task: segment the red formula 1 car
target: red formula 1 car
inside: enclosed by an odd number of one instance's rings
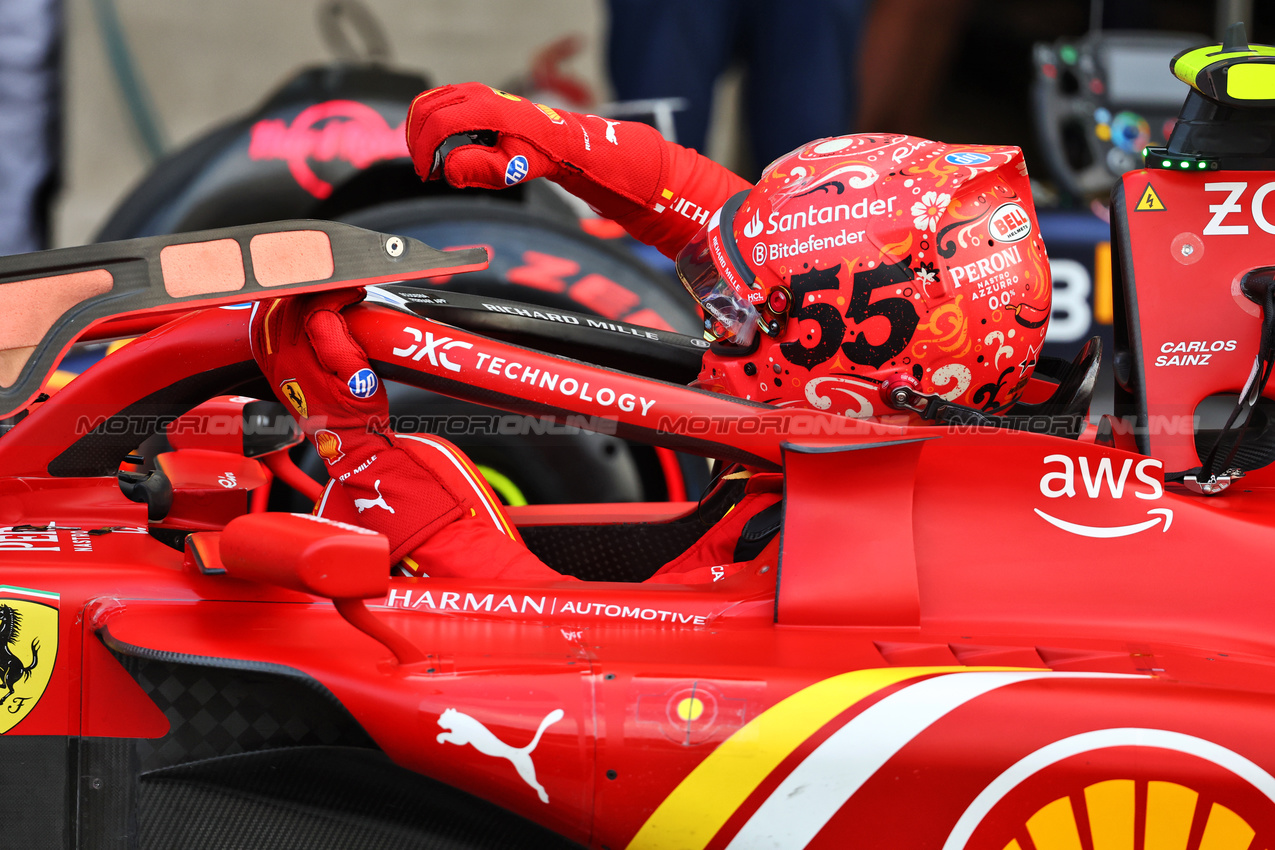
[[[350,312],[350,326],[382,376],[546,422],[571,421],[745,465],[754,475],[720,484],[701,503],[531,507],[511,511],[527,544],[550,565],[590,581],[516,585],[391,577],[386,538],[357,527],[259,509],[270,485],[314,489],[285,459],[296,434],[261,382],[248,345],[248,301],[273,294],[452,274],[482,265],[481,251],[436,252],[417,242],[323,222],[289,222],[69,249],[0,260],[7,315],[0,323],[0,413],[14,413],[0,442],[0,744],[0,844],[33,848],[451,847],[744,848],[1257,848],[1275,845],[1275,594],[1272,453],[1265,385],[1275,345],[1275,241],[1272,49],[1234,44],[1184,53],[1174,70],[1194,87],[1169,146],[1126,177],[1112,208],[1120,285],[1116,415],[1075,437],[1097,369],[1093,350],[1053,384],[1040,378],[1009,426],[894,427],[707,394],[673,382],[694,366],[697,344],[686,337],[396,286]],[[720,519],[742,486],[783,490],[777,534],[757,535],[745,570],[699,587],[636,584]],[[119,336],[170,318],[45,399],[41,382],[77,335]],[[1211,425],[1201,410],[1229,392],[1239,415]]]

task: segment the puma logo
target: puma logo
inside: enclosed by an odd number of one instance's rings
[[[366,509],[374,507],[379,507],[384,509],[392,514],[396,511],[387,504],[379,490],[380,479],[377,479],[374,484],[374,489],[377,494],[377,499],[360,499],[356,498],[354,501],[358,512],[361,513]]]
[[[520,777],[536,792],[543,803],[549,803],[549,797],[544,789],[537,781],[531,755],[546,729],[563,718],[565,713],[562,709],[554,709],[542,720],[531,742],[526,747],[516,748],[501,741],[479,721],[451,707],[443,711],[438,721],[439,726],[447,730],[436,737],[439,743],[450,743],[462,746],[468,744],[487,756],[503,758],[511,762]]]
[[[603,121],[606,125],[605,137],[607,141],[614,145],[618,144],[615,128],[622,122],[610,120],[596,115],[590,115],[587,117],[593,117]]]

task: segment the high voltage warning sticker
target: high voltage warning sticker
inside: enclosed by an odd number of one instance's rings
[[[1163,203],[1152,187],[1150,183],[1148,183],[1135,208],[1135,211],[1163,211],[1166,209]]]

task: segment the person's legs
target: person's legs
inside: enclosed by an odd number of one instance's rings
[[[744,28],[744,53],[747,61],[744,88],[744,113],[756,172],[780,156],[811,140],[848,133],[852,128],[857,88],[855,65],[862,23],[869,3],[865,0],[757,0],[748,4],[750,11]]]
[[[929,114],[935,94],[942,88],[943,76],[948,72],[952,55],[973,5],[971,0],[892,0],[875,4],[866,23],[862,48],[855,60],[862,85],[855,126],[859,132],[899,133],[929,137]],[[916,21],[925,21],[924,38],[918,38]]]
[[[31,252],[47,247],[47,206],[58,168],[58,137],[60,87],[58,57],[61,38],[61,5],[59,0],[0,0],[0,109],[0,254]]]
[[[608,66],[617,101],[680,96],[688,101],[688,107],[674,115],[678,143],[702,152],[706,140],[714,83],[732,59],[737,14],[734,0],[609,0],[610,20],[608,47]]]

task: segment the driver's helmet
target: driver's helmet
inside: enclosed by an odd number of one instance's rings
[[[1041,350],[1051,306],[1051,275],[1032,202],[1022,151],[1015,147],[946,144],[902,135],[858,134],[814,141],[772,162],[756,186],[729,199],[676,258],[679,276],[705,310],[707,335],[718,341],[706,355],[694,386],[777,405],[812,407],[860,419],[922,410],[926,397],[996,415],[1011,406],[1026,388]]]

